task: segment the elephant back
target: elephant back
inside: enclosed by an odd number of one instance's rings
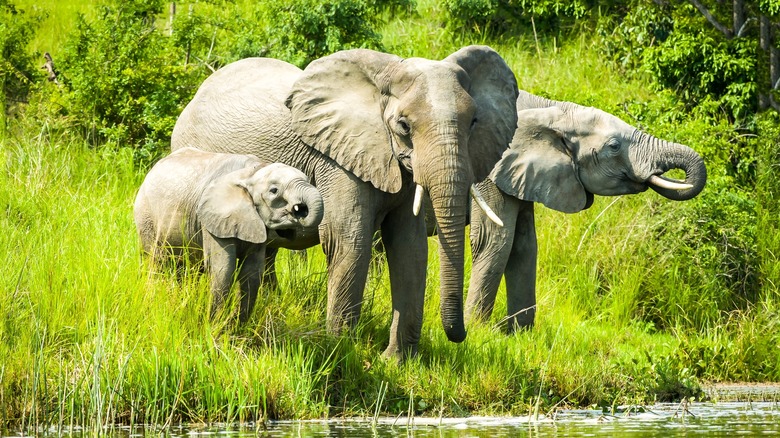
[[[274,157],[264,157],[268,148],[290,139],[292,135],[290,113],[285,104],[285,100],[293,83],[302,73],[300,69],[286,62],[270,58],[248,58],[226,65],[206,79],[179,117],[174,127],[171,140],[171,149],[176,150],[189,146],[208,151],[234,153],[250,153],[272,161]]]

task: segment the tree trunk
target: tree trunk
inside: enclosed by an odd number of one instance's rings
[[[769,105],[776,111],[780,112],[780,102],[777,102],[774,98],[773,92],[778,89],[780,89],[780,51],[773,43],[770,47],[770,73],[771,83],[768,97]]]
[[[780,50],[775,45],[774,41],[775,31],[770,29],[770,35],[769,54],[770,62],[770,78],[771,82],[770,86],[771,90],[776,90],[780,85]]]
[[[766,15],[759,15],[759,45],[761,52],[759,60],[762,66],[768,65],[768,67],[761,68],[759,74],[759,109],[765,109],[771,107],[777,111],[780,111],[780,103],[775,100],[773,96],[773,91],[780,88],[780,51],[775,45],[775,40],[777,33],[776,27]]]
[[[745,24],[744,0],[733,0],[733,33],[736,37],[740,37],[742,29]]]
[[[176,4],[175,2],[171,2],[169,8],[168,33],[170,37],[173,33],[173,24],[176,12]]]

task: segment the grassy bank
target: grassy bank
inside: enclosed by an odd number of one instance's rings
[[[208,285],[202,276],[151,271],[141,258],[132,218],[132,200],[146,170],[137,166],[129,149],[91,146],[54,119],[31,117],[17,119],[0,145],[0,245],[4,271],[0,279],[0,427],[24,428],[41,424],[97,426],[118,423],[159,424],[385,414],[450,415],[543,413],[564,406],[608,406],[698,396],[701,380],[780,380],[780,309],[777,218],[775,173],[777,118],[767,117],[758,121],[766,125],[752,143],[761,158],[754,173],[756,191],[748,196],[734,188],[734,179],[723,167],[710,167],[710,184],[694,202],[672,203],[651,192],[616,198],[598,198],[592,208],[575,216],[537,208],[539,242],[538,309],[535,329],[509,337],[500,332],[506,308],[503,286],[491,321],[472,328],[463,344],[448,343],[438,320],[438,275],[429,275],[420,356],[400,366],[380,359],[390,324],[389,284],[380,259],[368,278],[361,324],[355,333],[338,338],[324,333],[326,286],[324,257],[319,247],[309,249],[306,256],[283,252],[278,263],[281,290],[264,292],[248,325],[235,329],[207,321]],[[423,17],[387,23],[384,33],[387,49],[403,56],[444,57],[464,44],[487,43],[497,49],[515,71],[521,88],[553,98],[599,107],[662,137],[690,145],[718,164],[731,127],[727,121],[679,112],[668,93],[655,93],[641,76],[626,77],[600,57],[592,39],[508,38],[495,41],[478,34],[450,35]],[[747,256],[740,245],[718,246],[719,241],[743,237],[758,232],[757,244]],[[438,272],[436,239],[429,240],[429,274]],[[735,257],[751,257],[747,274]],[[740,290],[740,280],[753,282]]]

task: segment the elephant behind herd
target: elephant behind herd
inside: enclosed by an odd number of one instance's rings
[[[535,302],[536,242],[533,205],[536,201],[569,214],[590,207],[594,194],[607,196],[641,192],[650,187],[671,200],[691,199],[703,189],[707,176],[702,158],[688,147],[659,140],[597,109],[543,99],[518,90],[514,74],[498,53],[486,46],[468,46],[439,61],[401,57],[363,49],[341,51],[313,62],[303,70],[273,58],[250,58],[231,63],[207,78],[179,117],[172,134],[172,151],[190,147],[213,152],[254,155],[264,162],[279,162],[300,169],[321,194],[325,212],[318,226],[266,242],[270,267],[277,248],[301,249],[322,243],[328,270],[327,329],[336,332],[355,325],[359,317],[375,231],[381,231],[388,264],[393,309],[389,343],[383,355],[401,360],[416,353],[422,325],[427,259],[426,215],[419,213],[422,195],[429,196],[439,240],[441,317],[448,339],[458,343],[465,338],[463,295],[465,227],[470,214],[473,266],[465,311],[470,319],[483,319],[491,313],[501,276],[506,276],[509,330],[533,324]],[[660,175],[673,168],[685,170],[686,181],[672,181]],[[469,203],[470,191],[476,202]]]

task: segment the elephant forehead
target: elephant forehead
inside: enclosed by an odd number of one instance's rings
[[[633,131],[633,127],[616,116],[606,112],[591,107],[591,111],[588,111],[588,115],[581,124],[596,132],[608,133],[612,135],[622,133],[629,134]]]
[[[458,72],[455,67],[446,63],[419,58],[414,58],[409,61],[402,70],[396,81],[390,87],[393,94],[402,98],[407,97],[413,100],[427,102],[433,110],[448,110],[452,111],[456,108],[458,99],[469,98],[461,83]]]
[[[306,175],[300,170],[294,167],[281,163],[272,163],[267,166],[269,172],[272,172],[292,178],[301,178],[306,179]]]
[[[259,184],[280,185],[286,185],[296,181],[308,182],[308,178],[303,172],[296,168],[291,166],[279,163],[274,163],[259,169],[255,174],[255,182]]]

